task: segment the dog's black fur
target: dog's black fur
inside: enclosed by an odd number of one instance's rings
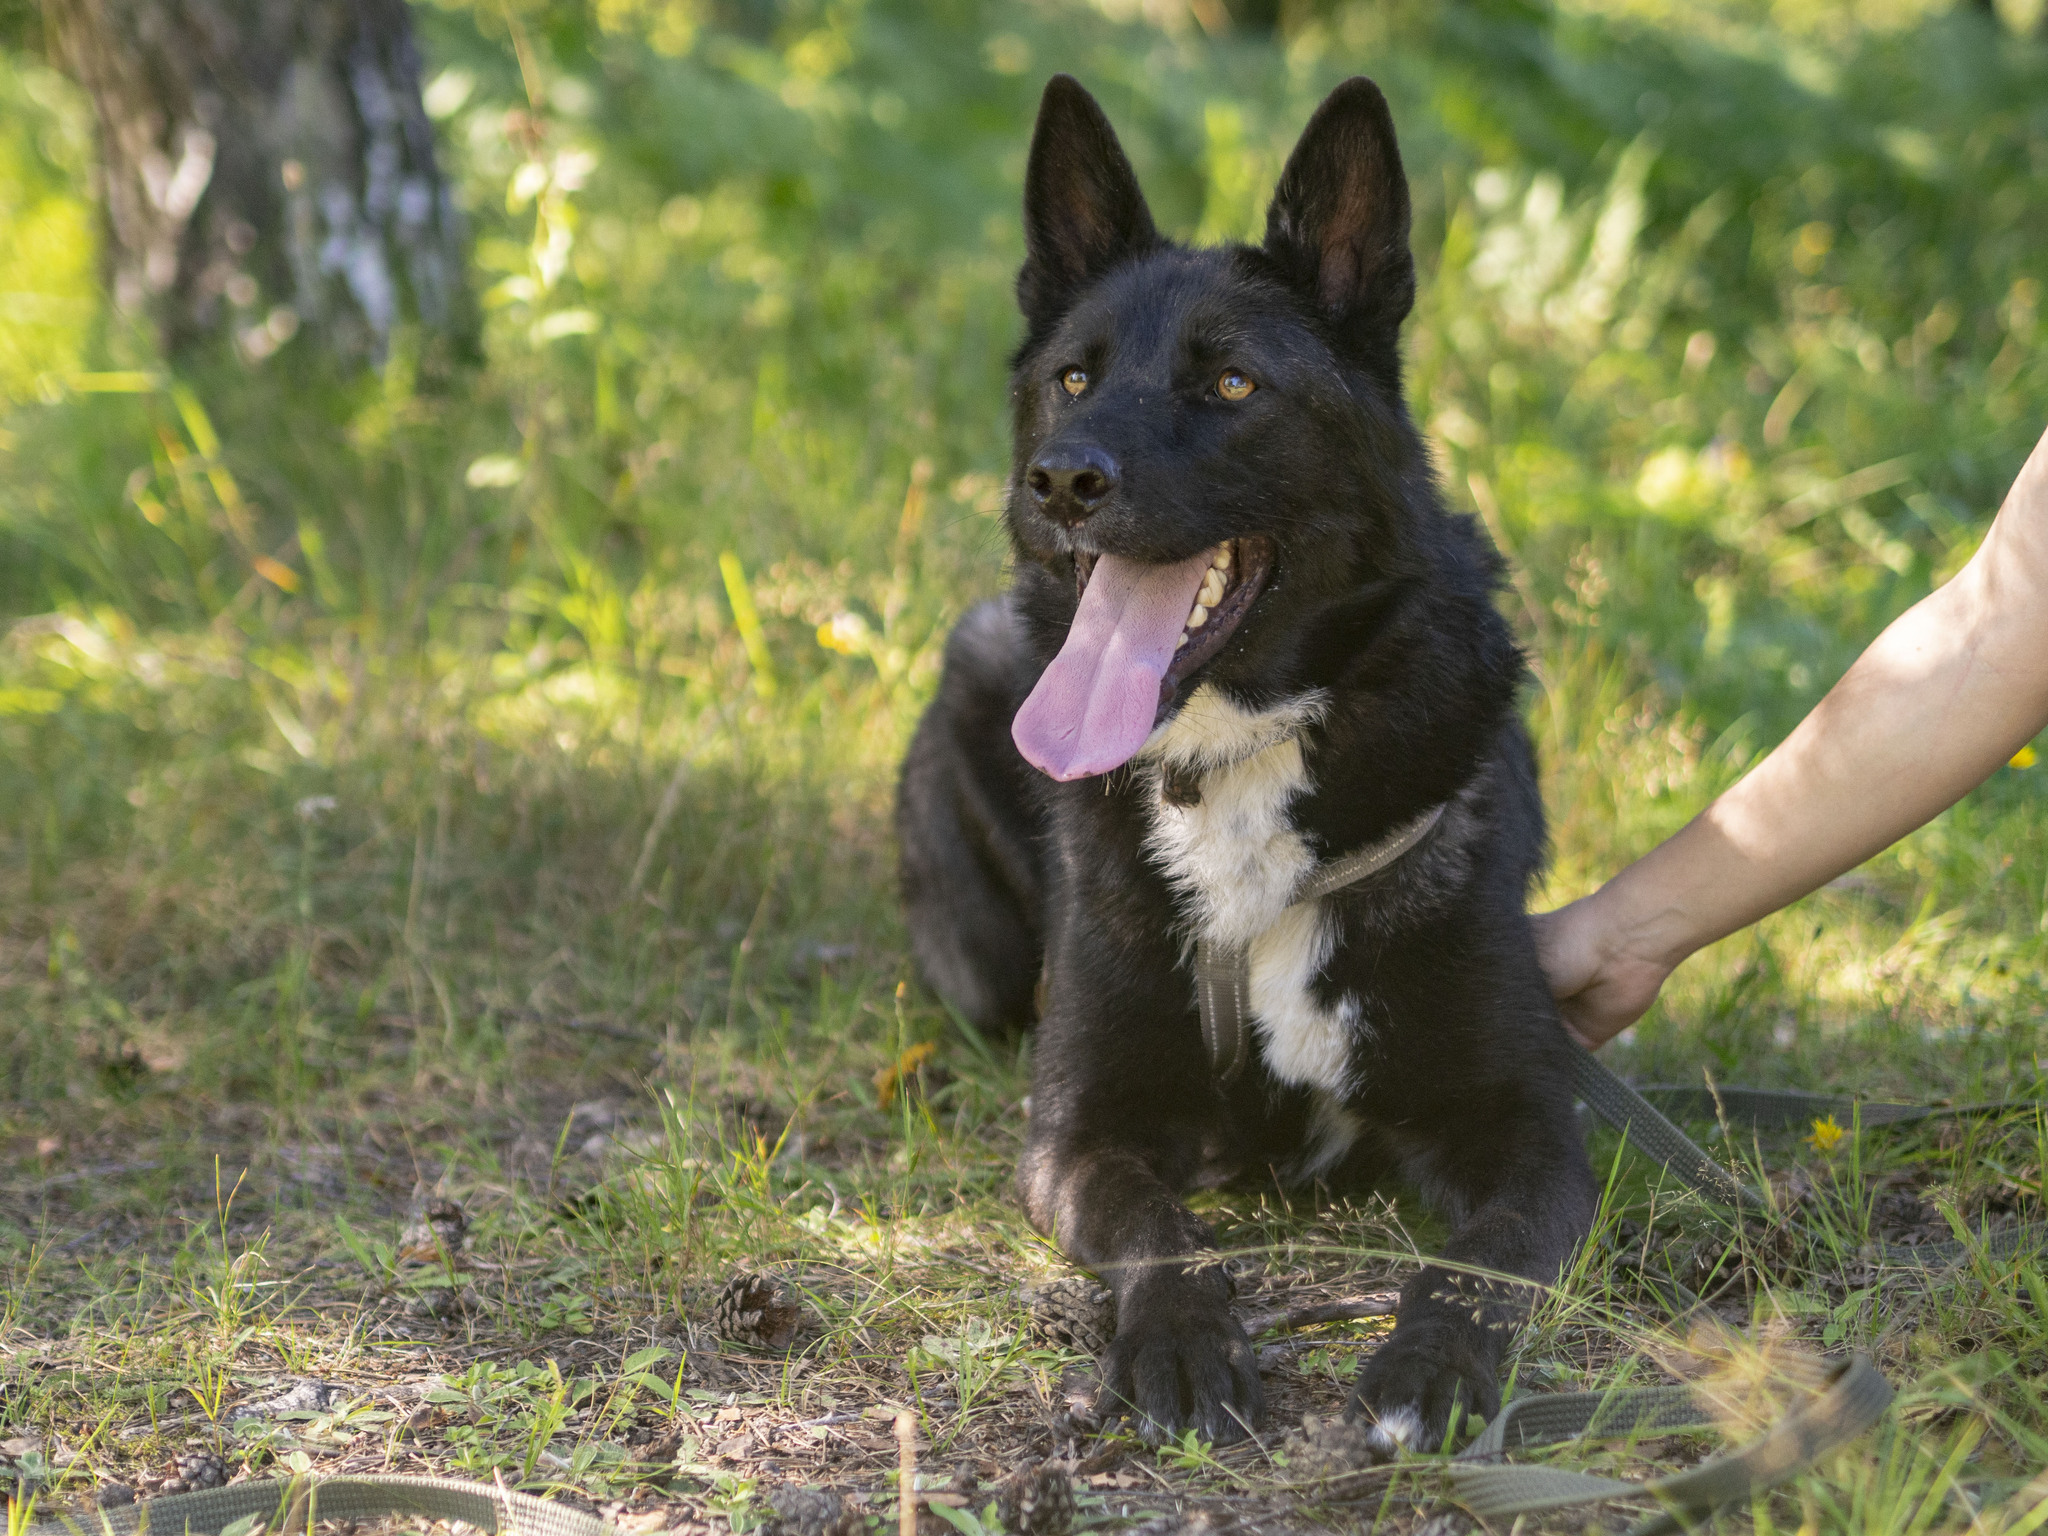
[[[934,989],[984,1028],[1027,1023],[1044,974],[1033,1107],[1019,1183],[1033,1221],[1115,1288],[1118,1332],[1101,1365],[1107,1405],[1134,1413],[1146,1434],[1236,1439],[1261,1416],[1259,1375],[1208,1230],[1178,1199],[1184,1189],[1235,1170],[1288,1169],[1341,1109],[1357,1136],[1340,1162],[1317,1171],[1334,1188],[1395,1174],[1416,1183],[1455,1224],[1444,1257],[1404,1288],[1396,1332],[1361,1368],[1356,1405],[1381,1425],[1380,1446],[1440,1444],[1457,1400],[1490,1417],[1505,1340],[1527,1288],[1473,1279],[1473,1270],[1551,1282],[1588,1227],[1596,1191],[1572,1115],[1569,1049],[1538,964],[1523,905],[1545,843],[1533,758],[1515,707],[1525,665],[1493,602],[1500,562],[1469,519],[1447,513],[1403,398],[1399,329],[1414,300],[1408,194],[1385,98],[1364,78],[1340,86],[1309,122],[1276,190],[1264,245],[1187,250],[1160,237],[1108,121],[1079,84],[1062,75],[1047,86],[1029,157],[1019,298],[1029,328],[1013,367],[1015,461],[1008,513],[1018,569],[1012,591],[963,620],[905,766],[899,806],[905,892],[916,958]],[[1317,1095],[1275,1077],[1266,1044],[1231,1088],[1219,1089],[1203,1052],[1191,976],[1194,908],[1145,842],[1162,798],[1181,805],[1203,788],[1137,762],[1104,777],[1057,785],[1027,766],[1010,740],[1010,720],[1063,640],[1077,608],[1077,555],[1179,562],[1227,538],[1271,540],[1270,574],[1227,643],[1163,700],[1165,721],[1203,684],[1246,712],[1313,695],[1323,708],[1297,736],[1308,781],[1286,818],[1318,860],[1366,846],[1432,805],[1450,803],[1435,833],[1387,872],[1327,900],[1337,939],[1309,989],[1325,1010],[1357,1001],[1341,1092]],[[1073,461],[1105,469],[1084,502],[1033,468]],[[1233,404],[1212,387],[1229,368],[1259,387]],[[1085,367],[1087,391],[1071,398],[1059,380]]]

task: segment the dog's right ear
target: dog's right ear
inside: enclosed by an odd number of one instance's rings
[[[1155,247],[1161,242],[1131,166],[1097,101],[1071,76],[1057,73],[1046,85],[1033,135],[1025,181],[1024,216],[1026,259],[1018,278],[1018,302],[1033,330],[1055,322],[1081,288],[1122,260]]]

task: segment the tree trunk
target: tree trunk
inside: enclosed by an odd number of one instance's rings
[[[381,363],[398,329],[416,324],[430,346],[461,356],[473,346],[474,310],[467,291],[461,218],[437,165],[430,123],[420,101],[420,68],[405,0],[47,0],[46,35],[52,56],[89,91],[98,117],[107,278],[118,308],[154,323],[167,356],[217,344],[224,331],[245,360],[259,363],[303,328],[343,360]]]

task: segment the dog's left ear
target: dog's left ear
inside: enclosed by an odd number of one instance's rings
[[[1414,264],[1409,247],[1410,199],[1387,99],[1370,79],[1356,76],[1335,89],[1312,116],[1286,166],[1269,207],[1265,250],[1332,320],[1341,338],[1371,355],[1391,351],[1415,296]]]

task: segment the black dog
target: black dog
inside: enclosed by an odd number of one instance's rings
[[[1532,753],[1515,711],[1524,663],[1492,601],[1500,563],[1468,519],[1447,513],[1403,398],[1399,330],[1415,296],[1407,188],[1385,98],[1364,78],[1337,88],[1309,122],[1273,197],[1264,245],[1187,250],[1160,237],[1108,121],[1075,80],[1048,84],[1030,150],[1019,299],[1029,327],[1014,367],[1013,590],[963,620],[904,768],[898,811],[914,953],[931,985],[979,1026],[1026,1023],[1043,977],[1034,1105],[1019,1182],[1032,1219],[1115,1288],[1118,1330],[1101,1366],[1107,1406],[1135,1413],[1145,1434],[1237,1439],[1262,1411],[1258,1371],[1207,1230],[1178,1194],[1246,1167],[1340,1187],[1395,1173],[1419,1185],[1456,1226],[1444,1257],[1405,1287],[1395,1333],[1361,1368],[1356,1396],[1381,1450],[1440,1445],[1457,1402],[1491,1416],[1502,1352],[1527,1288],[1474,1272],[1551,1282],[1590,1223],[1596,1189],[1573,1121],[1569,1047],[1539,968],[1523,904],[1545,842]],[[1197,1006],[1195,951],[1249,950],[1239,977],[1253,1065],[1233,1077],[1213,1071]],[[1425,835],[1378,874],[1320,899],[1297,899],[1317,867],[1406,829]]]

